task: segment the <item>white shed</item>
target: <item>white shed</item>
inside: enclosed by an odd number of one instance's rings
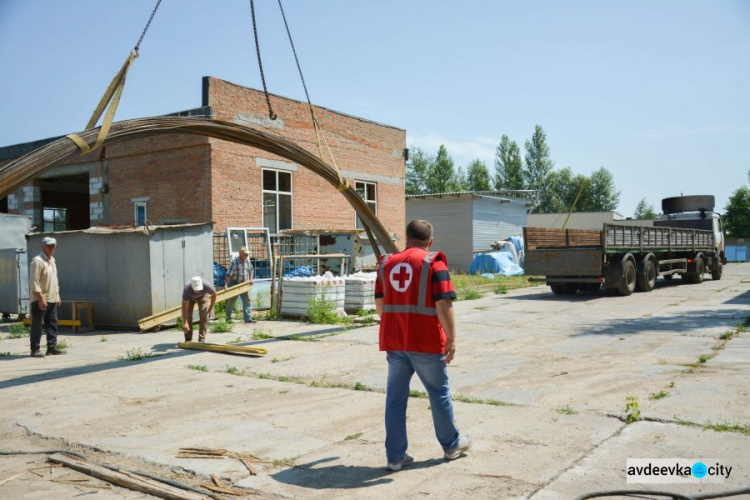
[[[411,195],[406,197],[406,222],[416,219],[428,220],[433,225],[435,233],[435,242],[433,248],[444,252],[448,258],[449,268],[465,272],[469,267],[476,251],[489,251],[491,243],[512,236],[520,236],[527,221],[527,206],[530,202],[526,198],[505,196],[503,192],[463,192],[422,195]]]

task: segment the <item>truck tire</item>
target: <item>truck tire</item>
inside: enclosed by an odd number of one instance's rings
[[[563,290],[563,285],[561,284],[551,284],[550,287],[552,291],[555,295],[563,295],[564,291]]]
[[[568,295],[575,295],[578,289],[578,284],[576,283],[564,283],[562,286],[563,290],[563,294]]]
[[[712,268],[711,275],[713,280],[720,280],[722,276],[723,272],[723,266],[722,264],[719,260],[714,268],[713,270]]]
[[[629,296],[635,291],[637,278],[636,268],[632,260],[629,259],[622,261],[621,266],[622,272],[620,281],[617,288],[619,294],[623,296]]]
[[[697,258],[695,261],[695,271],[689,275],[689,281],[694,284],[698,284],[703,282],[704,280],[705,266],[704,262],[702,258]]]
[[[644,260],[643,267],[643,272],[638,274],[637,279],[637,287],[639,291],[648,292],[652,291],[656,285],[656,280],[657,276],[656,267],[653,260],[649,258]]]

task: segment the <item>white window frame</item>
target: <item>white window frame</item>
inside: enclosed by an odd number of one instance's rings
[[[294,182],[294,177],[291,171],[267,168],[261,168],[261,224],[265,224],[265,209],[264,202],[265,194],[274,194],[276,198],[276,233],[281,231],[280,224],[279,195],[290,196],[290,227],[285,229],[293,229],[294,225],[294,206],[293,202]],[[264,179],[266,171],[275,173],[276,179],[276,190],[266,190],[264,186]],[[288,174],[290,177],[290,190],[287,192],[278,190],[279,184],[279,174]]]
[[[134,223],[136,227],[143,227],[138,224],[139,223],[138,218],[138,211],[142,206],[144,215],[143,217],[144,227],[147,220],[147,201],[139,201],[134,203]]]
[[[42,207],[42,227],[45,232],[50,232],[63,231],[67,230],[68,222],[69,222],[68,215],[68,209],[63,207]],[[64,220],[62,221],[63,227],[59,230],[57,226],[61,223],[56,220],[56,214],[61,213],[64,215]],[[48,223],[45,219],[45,212],[50,211],[52,212],[52,221]],[[51,229],[48,228],[48,224],[52,225]]]
[[[355,191],[359,196],[359,189],[361,185],[364,189],[364,197],[360,196],[367,205],[372,209],[371,204],[374,204],[374,208],[373,212],[377,217],[377,206],[378,190],[377,183],[373,182],[365,181],[359,181],[355,180]],[[374,199],[367,199],[367,185],[372,185],[374,189]],[[360,220],[358,216],[355,211],[355,229],[364,229],[364,225],[360,225]]]

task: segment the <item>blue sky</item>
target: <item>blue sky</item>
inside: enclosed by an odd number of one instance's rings
[[[665,1],[531,1],[287,0],[283,1],[312,100],[316,104],[405,129],[408,145],[434,152],[444,143],[458,167],[479,158],[492,168],[495,149],[503,133],[523,146],[537,123],[545,129],[555,166],[587,175],[602,166],[611,171],[622,196],[618,212],[629,217],[642,197],[659,211],[661,198],[682,194],[715,194],[719,211],[723,210],[733,190],[748,184],[750,148],[750,0]],[[82,130],[107,85],[135,44],[156,0],[0,0],[0,104],[0,147]],[[260,90],[248,0],[163,0],[130,74],[116,119],[158,115],[200,106],[202,76],[211,75]],[[303,100],[304,96],[276,1],[257,0],[256,5],[267,82],[272,93]]]

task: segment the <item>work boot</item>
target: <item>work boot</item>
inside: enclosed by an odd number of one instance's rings
[[[190,333],[186,333],[184,334],[185,340],[185,342],[191,342],[192,340],[192,332]]]
[[[52,346],[47,348],[46,354],[49,355],[63,355],[68,353],[64,350],[58,349],[58,347],[56,346]]]
[[[414,463],[414,458],[407,454],[406,453],[402,459],[394,463],[387,463],[386,468],[391,471],[400,471],[404,467],[410,465]]]
[[[45,357],[44,353],[42,353],[40,349],[36,349],[36,350],[31,351],[30,357],[40,358],[44,358]]]

